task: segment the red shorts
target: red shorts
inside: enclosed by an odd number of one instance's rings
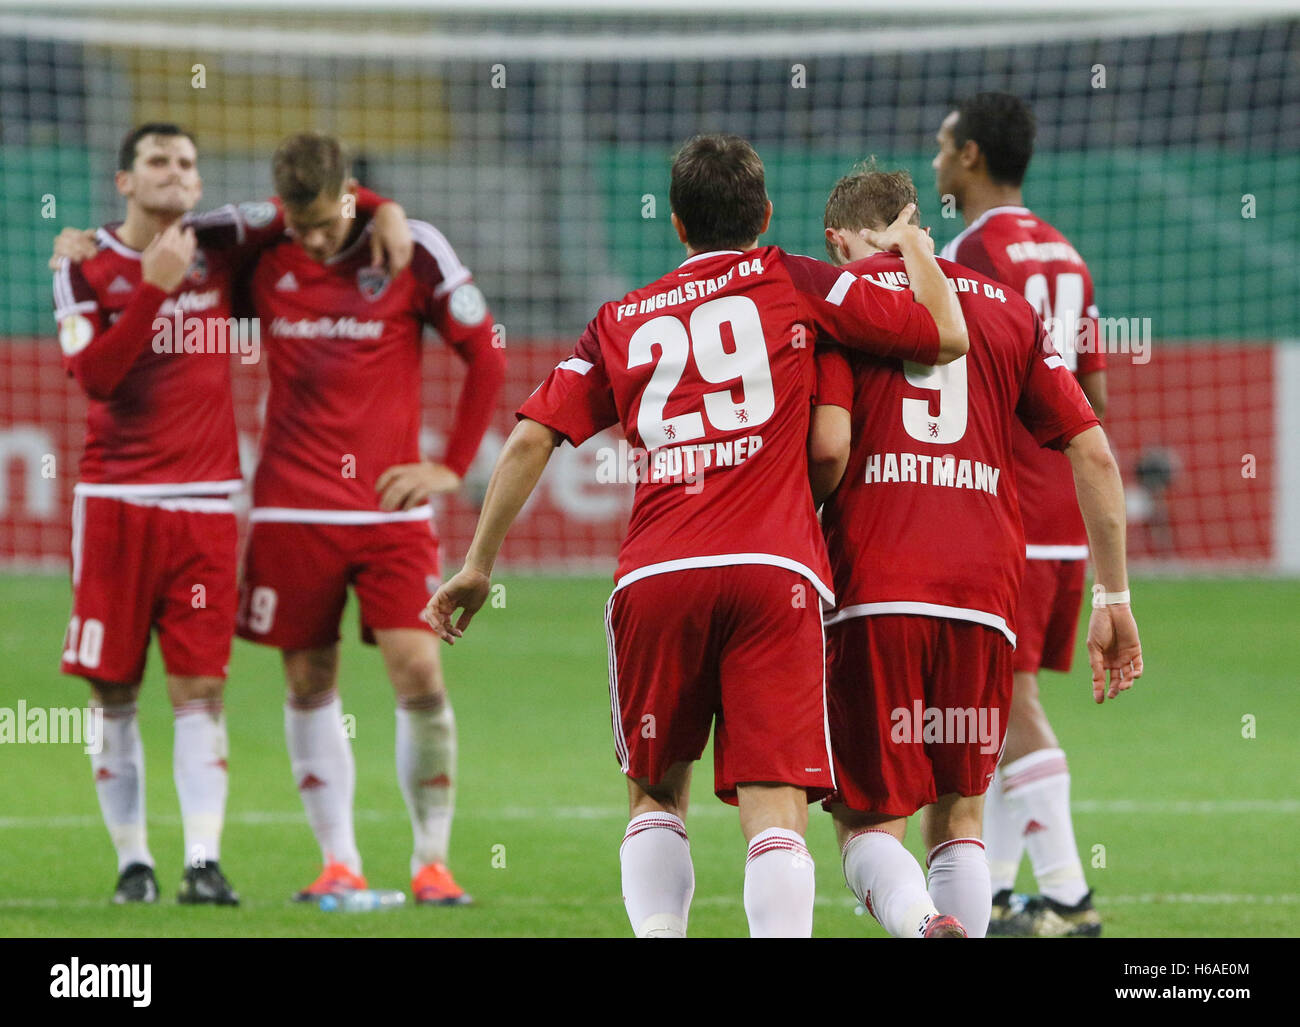
[[[77,495],[74,500],[72,557],[74,601],[61,664],[62,672],[117,684],[137,684],[143,675],[151,630],[156,629],[164,666],[169,675],[226,677],[235,619],[237,525],[230,500],[223,498],[179,498],[135,503],[109,497]]]
[[[1064,672],[1070,669],[1078,627],[1085,577],[1085,560],[1053,560],[1027,559],[1016,615],[1017,642],[1014,663],[1014,672],[1037,673],[1041,668]]]
[[[945,794],[978,795],[985,793],[1001,755],[1013,686],[1011,643],[999,630],[955,619],[911,615],[873,615],[849,619],[827,628],[828,703],[838,791],[827,803],[838,800],[855,810],[906,817]]]
[[[617,758],[626,775],[657,785],[672,764],[700,759],[714,723],[715,793],[735,805],[737,783],[778,782],[806,788],[811,802],[834,787],[827,735],[824,684],[824,644],[818,594],[805,578],[785,568],[747,564],[710,568],[693,568],[648,576],[614,592],[606,608],[612,714]]]
[[[251,524],[240,591],[238,633],[241,638],[287,650],[323,648],[336,644],[349,584],[355,589],[360,605],[362,640],[373,645],[375,630],[406,628],[431,630],[419,617],[439,583],[438,544],[430,522],[422,520],[353,525],[261,521]]]

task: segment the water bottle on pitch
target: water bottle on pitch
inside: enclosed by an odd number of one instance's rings
[[[406,900],[405,892],[396,890],[380,890],[365,889],[347,891],[337,895],[323,895],[319,902],[319,908],[326,912],[366,912],[392,909],[402,907]]]

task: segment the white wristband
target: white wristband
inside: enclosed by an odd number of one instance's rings
[[[1095,584],[1092,589],[1092,605],[1094,609],[1101,609],[1109,606],[1130,604],[1130,591],[1126,590],[1119,592],[1106,592],[1103,585]]]

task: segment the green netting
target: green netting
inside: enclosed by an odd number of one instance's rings
[[[1090,265],[1099,305],[1107,316],[1151,317],[1153,332],[1162,339],[1278,339],[1300,334],[1300,215],[1293,192],[1300,181],[1300,155],[1244,155],[1210,151],[1182,153],[1115,150],[1089,153],[1037,153],[1024,188],[1026,203],[1066,234]],[[670,150],[623,148],[605,150],[599,157],[611,257],[631,286],[653,279],[681,260],[681,248],[668,220],[667,184]],[[824,255],[821,232],[823,205],[832,184],[864,154],[764,150],[762,155],[775,214],[766,241],[819,257]],[[933,153],[875,153],[879,166],[908,168],[917,184],[924,218],[940,246],[964,227],[961,218],[943,219],[930,165]],[[645,193],[655,196],[654,220],[643,217]],[[1254,196],[1254,218],[1243,217],[1243,196]]]
[[[93,219],[92,188],[98,165],[84,147],[34,147],[4,146],[0,148],[0,214],[4,226],[0,252],[0,336],[19,337],[53,333],[51,276],[47,264],[54,236],[65,225],[89,225]]]

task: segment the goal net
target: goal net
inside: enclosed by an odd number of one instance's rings
[[[728,130],[750,138],[764,159],[775,215],[766,242],[820,256],[822,208],[832,183],[864,156],[913,173],[926,221],[941,245],[964,226],[933,192],[934,134],[956,100],[982,90],[1014,91],[1032,104],[1040,131],[1024,190],[1027,204],[1064,232],[1091,267],[1102,315],[1128,319],[1144,344],[1112,357],[1108,425],[1130,491],[1130,546],[1135,561],[1167,567],[1300,568],[1300,495],[1296,480],[1300,380],[1289,340],[1300,335],[1300,19],[1224,11],[1177,14],[1139,6],[1088,15],[1045,10],[979,14],[957,7],[901,15],[894,6],[811,2],[797,8],[760,1],[743,6],[662,4],[659,13],[628,13],[621,4],[397,4],[358,12],[332,3],[257,7],[85,5],[74,14],[0,12],[0,175],[4,181],[0,290],[0,562],[12,567],[67,565],[70,499],[84,427],[84,399],[60,370],[46,258],[60,227],[97,225],[123,216],[112,178],[121,135],[141,121],[176,121],[196,137],[206,207],[270,195],[270,154],[285,135],[308,129],[341,136],[361,181],[439,227],[477,278],[505,335],[509,377],[500,411],[462,493],[442,499],[436,514],[448,568],[464,554],[488,472],[521,402],[570,347],[598,306],[681,261],[667,200],[669,156],[693,133]],[[563,446],[502,554],[512,569],[610,568],[629,508],[629,486],[599,481],[598,449],[616,442],[607,434],[575,452]],[[462,378],[458,361],[432,339],[425,359],[426,453],[438,456]],[[255,459],[263,373],[236,365],[238,415],[246,460]]]

